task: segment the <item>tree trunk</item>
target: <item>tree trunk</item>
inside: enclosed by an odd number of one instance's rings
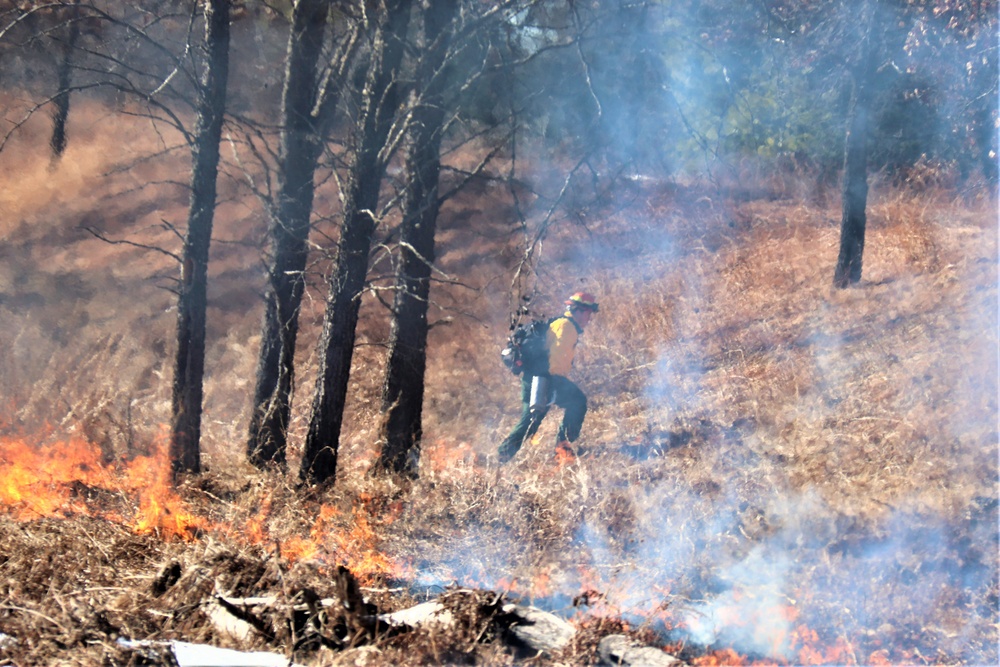
[[[396,275],[387,370],[382,392],[381,454],[375,465],[376,471],[415,475],[421,437],[428,326],[427,317],[432,266],[435,256],[434,238],[439,207],[438,188],[440,165],[440,151],[446,108],[442,93],[447,79],[442,70],[450,40],[442,38],[442,34],[457,13],[458,0],[435,0],[424,13],[425,43],[429,48],[418,73],[422,94],[413,112],[406,161],[407,190],[404,199],[399,262]]]
[[[269,464],[285,465],[287,432],[294,378],[294,359],[299,313],[304,287],[304,273],[308,252],[307,245],[314,192],[314,173],[322,145],[314,109],[317,84],[317,62],[322,51],[330,1],[326,0],[297,0],[293,12],[293,24],[288,46],[281,115],[283,123],[279,152],[277,199],[271,211],[270,237],[273,256],[270,264],[265,297],[265,308],[247,448],[248,459],[254,466],[263,467]]]
[[[335,478],[339,443],[362,290],[365,282],[372,239],[377,223],[373,213],[377,208],[381,183],[388,157],[384,152],[399,98],[399,83],[396,78],[404,53],[404,42],[410,15],[410,3],[400,0],[393,0],[382,4],[374,37],[371,59],[364,87],[356,150],[344,203],[344,217],[336,262],[331,276],[320,344],[320,364],[299,476],[305,481],[320,483]]]
[[[870,6],[872,14],[862,45],[862,58],[854,74],[853,89],[848,117],[845,153],[842,199],[842,216],[839,254],[835,271],[834,284],[837,288],[845,288],[860,281],[862,273],[862,266],[866,227],[866,211],[868,191],[868,136],[870,131],[873,94],[873,81],[876,73],[875,42],[872,29],[877,19],[877,2]]]
[[[170,454],[173,472],[198,472],[200,468],[200,434],[205,345],[207,270],[215,204],[220,140],[226,105],[226,87],[228,79],[230,32],[230,0],[210,0],[205,6],[207,60],[199,95],[198,113],[193,150],[192,191],[187,233],[184,244],[181,283],[178,303],[177,344],[172,392],[172,424]]]
[[[58,87],[56,95],[53,100],[54,109],[53,116],[53,130],[50,140],[53,163],[57,162],[61,157],[66,147],[67,140],[66,129],[70,104],[70,89],[72,76],[72,58],[79,36],[79,0],[74,0],[73,7],[68,20],[66,41],[64,45],[62,56],[58,71]]]

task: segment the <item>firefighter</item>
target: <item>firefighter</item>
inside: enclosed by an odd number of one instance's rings
[[[563,316],[552,320],[546,335],[546,349],[548,353],[548,374],[533,376],[526,373],[521,378],[522,413],[520,419],[508,436],[499,447],[498,456],[500,463],[508,462],[518,451],[526,440],[534,435],[552,404],[564,409],[563,418],[557,434],[556,457],[565,460],[572,460],[577,455],[571,444],[578,438],[587,409],[587,398],[580,388],[566,377],[571,369],[576,345],[581,334],[599,308],[595,298],[591,293],[577,292],[564,301],[567,307]]]

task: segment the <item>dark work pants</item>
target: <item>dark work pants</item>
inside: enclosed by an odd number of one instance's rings
[[[587,408],[587,398],[581,390],[564,376],[552,375],[550,379],[550,402],[563,409],[564,413],[557,437],[557,442],[566,441],[574,442],[579,436]],[[501,461],[506,461],[514,456],[526,440],[532,437],[537,431],[549,408],[532,412],[530,408],[531,376],[522,376],[521,383],[522,413],[521,418],[499,448],[498,455]]]

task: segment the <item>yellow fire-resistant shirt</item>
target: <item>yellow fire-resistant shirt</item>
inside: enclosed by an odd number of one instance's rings
[[[563,317],[555,319],[550,325],[547,334],[546,344],[549,354],[549,371],[551,375],[567,376],[571,369],[576,345],[579,338],[578,326],[573,320],[568,310]]]

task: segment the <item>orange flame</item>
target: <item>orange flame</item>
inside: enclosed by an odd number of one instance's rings
[[[204,526],[204,521],[187,512],[183,502],[171,486],[170,471],[165,444],[161,443],[153,455],[121,463],[122,468],[103,463],[100,448],[82,440],[72,440],[34,448],[21,440],[3,439],[0,443],[0,510],[21,520],[77,514],[111,517],[116,515],[111,509],[90,508],[86,502],[74,499],[75,485],[125,494],[139,502],[130,526],[139,534],[155,533],[164,538],[192,539],[194,530]]]
[[[559,466],[566,466],[571,464],[575,461],[575,457],[568,453],[562,449],[556,449],[556,461]]]
[[[38,450],[21,441],[3,440],[0,452],[0,503],[6,512],[21,520],[69,514],[82,511],[82,506],[72,500],[72,482],[78,482],[91,486],[103,486],[105,481],[99,448],[84,442],[55,443]]]
[[[340,511],[335,507],[323,504],[307,536],[295,536],[281,541],[279,549],[280,555],[288,561],[313,560],[323,562],[343,564],[362,582],[369,582],[383,576],[400,576],[405,568],[380,551],[378,539],[366,512],[360,508],[355,508],[350,519],[350,529],[346,530],[337,527],[335,520],[340,517]],[[261,512],[249,522],[246,535],[251,543],[260,543],[269,539],[265,521],[268,502]],[[390,514],[388,521],[393,520]]]
[[[255,516],[249,519],[244,527],[244,534],[248,539],[251,544],[263,544],[267,539],[266,520],[270,512],[273,501],[272,495],[268,494],[261,502],[260,508]]]
[[[154,533],[167,538],[178,537],[187,540],[193,539],[196,531],[205,528],[206,522],[203,518],[197,517],[187,511],[185,504],[173,487],[167,444],[162,437],[157,445],[157,451],[150,457],[137,457],[128,464],[125,478],[131,491],[138,494],[140,501],[139,511],[133,523],[133,528],[140,534]]]
[[[461,468],[469,468],[475,460],[475,454],[471,444],[464,442],[452,442],[441,439],[423,447],[421,458],[425,466],[429,465],[433,474],[452,473]]]
[[[731,649],[725,649],[714,651],[708,655],[696,658],[690,662],[697,667],[714,667],[724,665],[743,665],[747,664],[745,658],[735,651]]]
[[[0,512],[24,521],[45,517],[63,517],[79,514],[127,523],[137,534],[152,534],[164,539],[194,540],[203,530],[232,530],[225,526],[213,524],[189,511],[173,484],[166,436],[155,442],[152,455],[136,457],[129,461],[103,462],[100,448],[86,441],[72,440],[36,447],[16,439],[0,439]],[[349,518],[341,517],[337,507],[322,505],[308,535],[298,535],[282,541],[279,553],[289,560],[316,559],[344,564],[362,581],[401,573],[403,568],[381,552],[370,515],[378,506],[371,497],[363,497]],[[269,494],[262,499],[260,509],[242,528],[238,538],[254,544],[265,543],[270,537],[268,527],[272,498]],[[78,497],[81,484],[87,490],[111,491],[103,501]],[[402,504],[390,507],[384,520],[390,523],[402,510]],[[120,503],[124,497],[129,507],[123,511]]]

